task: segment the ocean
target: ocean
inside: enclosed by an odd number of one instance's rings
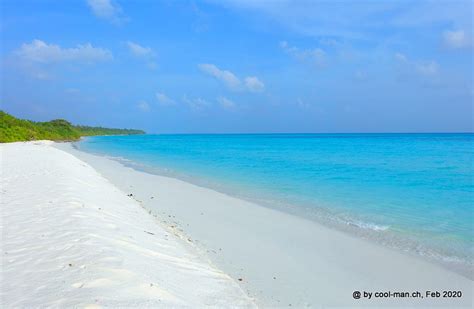
[[[148,172],[177,178],[300,216],[403,251],[437,261],[463,272],[472,270],[474,249],[474,134],[219,134],[203,135],[149,135],[89,137],[75,144],[80,150],[115,158],[128,166]]]

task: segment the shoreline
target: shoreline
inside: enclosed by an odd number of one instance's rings
[[[288,214],[175,179],[141,172],[110,159],[76,150],[67,143],[70,152],[87,162],[119,188],[132,194],[149,210],[162,219],[163,223],[172,226],[195,244],[219,267],[240,283],[250,296],[256,298],[258,305],[267,306],[374,305],[429,305],[470,306],[472,302],[472,280],[415,257],[398,252],[317,224]],[[451,290],[462,289],[464,296],[460,299],[402,299],[353,300],[352,292],[358,290],[374,291],[379,290],[403,291],[408,290]]]
[[[395,251],[442,267],[450,271],[472,280],[474,279],[474,269],[472,260],[467,257],[462,257],[461,253],[449,255],[438,248],[432,248],[423,242],[408,235],[389,230],[391,226],[379,225],[370,221],[364,221],[352,218],[341,219],[327,210],[313,209],[308,205],[277,201],[270,196],[256,196],[252,197],[242,193],[244,189],[232,190],[231,186],[224,186],[214,181],[203,181],[196,177],[170,172],[166,167],[153,167],[121,157],[115,157],[82,150],[74,142],[65,144],[64,151],[71,147],[79,154],[84,153],[99,157],[104,157],[110,160],[117,162],[122,166],[143,173],[174,179],[232,197],[253,204],[258,207],[263,207],[303,219],[336,231],[362,239]]]
[[[53,146],[52,141],[36,141],[0,144],[1,160],[1,197],[2,211],[1,230],[2,234],[0,280],[1,304],[6,307],[195,307],[213,306],[220,307],[230,304],[251,308],[256,306],[234,280],[199,255],[193,247],[165,227],[135,200],[113,185],[88,164],[74,156]]]

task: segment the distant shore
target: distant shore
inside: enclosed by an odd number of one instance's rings
[[[134,129],[124,129],[97,127],[78,125],[74,125],[66,120],[62,119],[57,119],[46,122],[38,122],[17,118],[1,110],[0,111],[0,143],[7,143],[23,141],[50,140],[61,142],[77,141],[82,137],[88,136],[111,135],[130,135],[145,134],[145,131]]]
[[[472,280],[415,257],[398,252],[320,225],[314,222],[264,207],[175,179],[141,172],[125,166],[113,160],[79,151],[67,144],[56,145],[88,163],[120,189],[138,200],[165,225],[174,230],[183,238],[187,239],[206,257],[237,281],[250,297],[255,299],[259,306],[349,306],[386,305],[405,306],[410,305],[433,306],[472,306]],[[390,298],[354,299],[353,291],[381,292],[419,291],[424,298]],[[426,291],[445,291],[461,291],[462,298],[438,298],[426,297]]]

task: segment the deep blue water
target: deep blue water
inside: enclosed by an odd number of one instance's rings
[[[248,199],[255,200],[269,207],[274,207],[329,224],[385,243],[402,249],[449,262],[472,265],[474,237],[474,134],[264,134],[260,135],[154,135],[90,137],[77,144],[81,150],[126,159],[127,164],[152,172],[180,178]]]

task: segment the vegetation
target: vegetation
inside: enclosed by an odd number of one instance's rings
[[[73,128],[77,131],[78,131],[81,136],[87,136],[108,135],[126,135],[145,134],[145,132],[141,130],[131,129],[121,129],[109,128],[97,127],[85,126],[81,126],[77,125],[79,126],[73,126]]]
[[[20,141],[41,140],[69,141],[78,139],[82,136],[105,135],[120,135],[143,134],[146,132],[140,130],[126,129],[114,129],[98,127],[80,126],[76,126],[67,121],[62,119],[58,119],[46,122],[34,122],[32,121],[19,119],[0,110],[0,143]]]

